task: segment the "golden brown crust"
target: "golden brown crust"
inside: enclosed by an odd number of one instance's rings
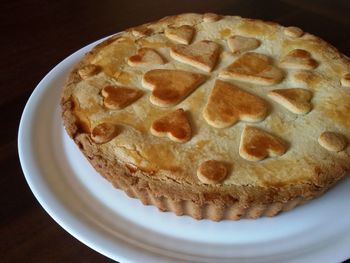
[[[344,150],[347,144],[347,141],[345,137],[341,134],[327,131],[328,132],[323,132],[318,139],[319,142],[321,146],[330,151],[338,152]]]
[[[182,44],[189,44],[191,41],[195,32],[194,28],[191,26],[187,25],[183,25],[179,27],[169,27],[165,29],[164,33],[169,39],[173,40]]]
[[[241,141],[239,151],[241,157],[249,161],[259,161],[269,156],[274,157],[283,155],[286,151],[288,147],[287,143],[281,139],[259,128],[251,126],[245,126],[241,136]]]
[[[260,41],[255,38],[252,38],[240,36],[233,36],[228,39],[227,42],[230,49],[233,53],[238,53],[255,49],[259,47],[260,43]]]
[[[350,73],[346,73],[346,75],[345,73],[341,79],[341,82],[342,86],[346,87],[350,87]]]
[[[316,68],[318,64],[317,61],[312,58],[310,53],[308,51],[301,49],[296,49],[291,51],[281,60],[280,64],[282,67],[299,69],[310,70]]]
[[[128,58],[128,64],[131,66],[143,66],[158,65],[165,64],[166,62],[164,58],[160,55],[153,49],[149,48],[141,48],[137,50],[137,54],[134,55]]]
[[[200,164],[197,170],[197,176],[200,181],[206,184],[217,184],[223,181],[227,175],[227,169],[226,165],[222,162],[215,160],[208,160]]]
[[[213,88],[208,100],[208,102],[204,109],[203,116],[208,123],[213,126],[219,128],[224,128],[234,124],[240,120],[252,122],[257,122],[262,120],[266,117],[267,111],[267,105],[265,101],[258,97],[247,92],[232,84],[220,80],[216,80]]]
[[[163,107],[172,106],[177,104],[184,99],[200,85],[204,82],[205,76],[197,73],[180,70],[154,69],[156,70],[151,70],[144,74],[143,79],[143,86],[148,88],[152,90],[152,93],[150,97],[150,101],[155,105]]]
[[[183,63],[188,64],[192,66],[207,72],[211,72],[217,63],[219,57],[220,51],[220,45],[214,42],[210,41],[203,40],[195,43],[189,46],[185,45],[177,45],[171,48],[170,53],[171,57]]]
[[[83,58],[70,74],[63,91],[61,100],[62,116],[66,130],[95,168],[108,180],[131,196],[139,198],[143,203],[155,205],[161,210],[174,212],[180,215],[186,214],[198,219],[207,218],[214,220],[248,218],[254,218],[264,215],[272,216],[318,196],[343,177],[350,168],[350,146],[339,152],[330,152],[320,146],[317,140],[321,130],[331,130],[342,133],[346,138],[350,138],[350,122],[346,113],[350,108],[350,89],[340,86],[341,78],[350,71],[350,64],[347,58],[330,45],[319,38],[306,33],[299,37],[283,37],[283,27],[273,23],[256,20],[224,16],[210,22],[204,22],[201,14],[185,14],[165,18],[112,37],[98,45]],[[150,123],[162,114],[163,110],[152,106],[152,112],[145,105],[150,105],[148,95],[140,98],[137,102],[108,118],[100,93],[103,86],[112,85],[134,86],[135,82],[140,84],[135,87],[141,88],[141,76],[134,80],[131,75],[140,75],[137,70],[124,67],[128,58],[136,53],[138,43],[143,46],[153,48],[168,60],[170,58],[164,50],[174,45],[172,41],[162,37],[167,27],[177,27],[188,25],[196,29],[193,42],[203,40],[200,30],[204,29],[214,32],[212,40],[231,37],[232,33],[231,28],[235,28],[238,34],[264,40],[256,52],[272,56],[277,62],[292,50],[300,48],[309,52],[318,65],[310,74],[317,77],[317,81],[308,79],[302,88],[310,88],[314,92],[313,103],[314,107],[305,120],[283,110],[271,100],[268,117],[257,126],[287,139],[291,146],[283,156],[276,158],[269,158],[256,165],[242,159],[238,154],[239,136],[244,127],[240,123],[228,129],[216,130],[205,123],[201,116],[205,102],[213,85],[213,81],[209,80],[183,101],[180,106],[189,111],[191,125],[194,124],[193,138],[188,142],[179,146],[170,143],[168,148],[164,149],[164,138],[153,139],[149,134]],[[226,179],[219,185],[206,185],[197,180],[196,170],[199,164],[205,160],[218,158],[216,149],[223,151],[219,159],[224,162],[234,163],[234,169],[229,169]],[[123,126],[122,131],[112,140],[102,144],[94,142],[90,134],[94,127],[106,122]],[[213,72],[215,76],[235,59],[225,46],[219,62]],[[252,86],[247,84],[242,86],[249,92],[267,99],[266,92],[276,88]],[[92,70],[93,77],[78,74],[80,69],[94,65],[103,70]],[[293,86],[293,74],[286,69],[286,78],[278,85]],[[271,54],[263,45],[275,41],[274,46],[279,46],[279,55]],[[307,141],[303,136],[295,137],[290,131],[308,130]],[[88,91],[93,94],[94,102],[78,97]],[[121,52],[120,56],[112,61],[104,58],[112,52]],[[210,142],[210,132],[218,136],[218,143],[214,144]],[[160,68],[173,69],[174,64],[170,62]],[[180,64],[176,64],[177,69],[192,71]],[[183,163],[178,162],[179,151],[183,154]],[[133,117],[135,113],[141,114],[140,118]],[[142,33],[134,35],[132,31]],[[232,137],[231,131],[237,135]],[[211,31],[217,27],[217,32]],[[311,120],[312,125],[306,125]],[[286,174],[283,169],[289,170]]]
[[[241,81],[248,82],[261,85],[270,85],[279,83],[283,79],[283,74],[282,70],[272,65],[272,61],[268,56],[253,52],[244,54],[231,64],[220,72],[220,76],[226,78],[231,78],[235,80]]]
[[[93,128],[91,132],[91,138],[95,143],[99,144],[106,143],[113,139],[113,138],[117,136],[118,132],[118,128],[117,125],[109,123],[101,123]]]
[[[136,89],[127,87],[116,86],[112,86],[108,85],[110,86],[105,86],[101,91],[101,95],[103,96],[104,100],[104,106],[108,108],[108,109],[117,110],[123,109],[140,98],[143,94],[144,93],[140,90]]]
[[[303,114],[307,113],[311,110],[312,106],[311,107],[310,101],[312,97],[312,92],[308,90],[299,88],[292,88],[288,89],[277,89],[273,90],[268,93],[268,96],[285,107],[292,112],[296,114]]]
[[[192,130],[186,114],[184,110],[180,108],[161,117],[153,122],[150,130],[152,134],[159,137],[163,137],[168,136],[172,140],[176,142],[180,142],[182,143],[190,140],[192,134]]]
[[[303,30],[297,27],[291,26],[284,29],[284,31],[285,35],[289,37],[297,38],[302,36],[304,34]]]

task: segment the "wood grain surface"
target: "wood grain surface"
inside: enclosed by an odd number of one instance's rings
[[[144,0],[140,1],[110,0],[95,1],[89,0],[81,1],[13,0],[15,1],[0,1],[0,48],[1,52],[0,67],[0,86],[1,90],[0,103],[0,165],[1,169],[0,184],[1,211],[0,218],[0,262],[112,262],[112,261],[87,247],[74,238],[53,221],[34,198],[22,174],[17,151],[17,134],[20,117],[26,101],[37,84],[53,67],[70,54],[91,42],[129,27],[158,19],[167,15],[189,12],[212,12],[275,21],[285,25],[294,25],[323,38],[350,57],[350,1],[334,0],[303,1],[299,0],[263,1],[243,0],[166,0],[162,1]]]

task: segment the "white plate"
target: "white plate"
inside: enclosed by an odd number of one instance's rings
[[[349,210],[350,190],[350,177],[344,180],[322,197],[296,209],[273,218],[263,218],[256,220],[224,221],[219,223],[206,220],[197,221],[189,217],[178,217],[171,213],[161,213],[155,207],[144,206],[137,200],[129,198],[122,192],[113,188],[109,183],[96,173],[64,131],[60,117],[59,103],[61,90],[66,77],[72,67],[96,42],[85,47],[67,58],[59,64],[40,82],[31,96],[24,110],[20,124],[18,142],[21,165],[29,186],[40,203],[53,219],[71,234],[85,244],[110,258],[123,262],[216,262],[337,262],[350,258],[350,214]]]

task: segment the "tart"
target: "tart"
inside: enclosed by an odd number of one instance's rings
[[[188,215],[196,219],[208,219],[218,221],[225,219],[234,220],[276,215],[319,196],[346,175],[350,168],[350,61],[335,48],[321,39],[295,27],[286,27],[270,22],[208,13],[204,14],[183,14],[164,18],[158,21],[131,28],[104,41],[87,53],[71,72],[64,87],[61,99],[62,117],[67,132],[95,169],[116,187],[122,190],[130,197],[137,198],[145,205],[154,205],[162,211],[171,211],[179,215]]]

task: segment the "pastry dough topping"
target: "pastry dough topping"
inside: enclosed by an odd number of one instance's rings
[[[191,45],[182,45],[180,44],[173,47],[170,52],[171,57],[183,63],[190,65],[199,69],[207,72],[211,72],[217,63],[218,58],[220,53],[220,45],[216,43],[211,41],[203,40],[204,41],[197,42]]]
[[[230,65],[222,70],[219,75],[220,77],[227,78],[233,78],[231,79],[262,85],[270,85],[279,83],[283,78],[283,74],[282,70],[278,68],[271,64],[271,59],[266,55],[261,54],[253,52],[249,52],[242,55],[235,61]]]
[[[166,60],[153,49],[149,48],[140,48],[137,52],[137,54],[132,56],[128,58],[128,64],[131,66],[141,66],[158,65],[165,64]]]
[[[141,97],[144,93],[140,90],[132,88],[119,86],[107,86],[102,89],[101,93],[104,98],[104,105],[109,109],[115,110],[119,110],[124,108],[131,104]]]
[[[341,82],[342,86],[346,87],[350,87],[350,73],[345,74],[341,79]]]
[[[184,99],[192,92],[201,84],[206,80],[206,76],[201,74],[180,70],[157,69],[146,72],[143,77],[143,86],[152,90],[152,93],[150,97],[150,100],[152,104],[163,107],[171,106],[175,105]]]
[[[297,27],[291,26],[284,29],[284,34],[289,37],[296,38],[303,36],[304,33],[302,29],[301,29]]]
[[[165,29],[165,36],[172,40],[182,44],[190,44],[194,35],[195,31],[195,29],[191,26],[187,25],[183,25],[179,27],[169,27]]]
[[[232,125],[241,120],[243,121],[254,122],[262,121],[266,116],[268,108],[266,102],[262,99],[241,89],[234,85],[220,80],[216,80],[214,87],[211,93],[207,104],[204,109],[203,116],[208,123],[213,126],[219,128],[224,128]]]
[[[89,64],[79,69],[78,72],[79,76],[83,79],[86,79],[91,76],[95,75],[101,71],[101,67],[97,65],[91,64]]]
[[[206,184],[217,184],[221,182],[226,178],[227,174],[227,170],[226,166],[223,162],[215,160],[209,160],[200,164],[197,170],[197,176],[200,181]]]
[[[303,114],[307,113],[311,110],[312,106],[311,107],[310,101],[312,97],[312,92],[308,90],[300,88],[290,88],[286,89],[277,89],[273,90],[268,93],[268,96],[295,114]]]
[[[117,125],[110,123],[103,123],[94,127],[94,128],[91,133],[91,137],[93,141],[99,144],[107,143],[118,135],[118,129]]]
[[[161,137],[168,136],[172,140],[176,142],[180,142],[182,143],[188,141],[191,137],[191,127],[185,112],[182,108],[181,108],[169,113],[153,122],[151,129],[151,133],[156,136]]]
[[[148,28],[145,26],[137,26],[139,27],[135,27],[131,29],[132,34],[136,37],[144,37],[150,34],[151,34],[152,30]]]
[[[310,53],[308,51],[301,49],[296,49],[291,51],[281,60],[280,65],[281,66],[286,68],[310,70],[316,68],[318,65],[317,61],[312,58]]]
[[[259,128],[251,126],[245,126],[241,136],[241,140],[239,149],[239,153],[241,157],[249,161],[259,161],[264,159],[269,156],[272,157],[280,156],[284,154],[288,148],[288,146],[286,142],[279,138]]]
[[[203,16],[203,21],[206,22],[215,22],[221,19],[222,18],[221,16],[214,13],[205,13]]]
[[[231,37],[227,40],[228,45],[230,49],[233,53],[238,53],[247,51],[255,49],[259,47],[260,46],[260,42],[258,39],[249,37],[245,37],[236,35]]]
[[[327,132],[324,132],[319,136],[318,141],[320,145],[329,151],[336,152],[338,152],[344,150],[347,145],[347,141],[345,137],[342,135],[338,133],[326,131]]]

